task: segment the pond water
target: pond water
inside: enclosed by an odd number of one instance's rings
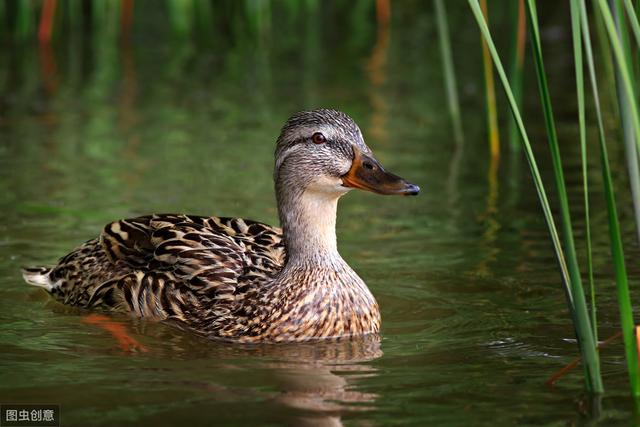
[[[606,394],[601,400],[585,396],[581,369],[576,369],[550,388],[543,382],[578,354],[551,245],[526,163],[520,152],[510,150],[505,130],[501,160],[492,167],[486,137],[479,35],[465,3],[450,11],[454,55],[463,111],[465,142],[454,143],[447,109],[434,15],[430,3],[414,12],[410,2],[394,6],[390,28],[377,28],[372,10],[365,9],[366,20],[343,15],[337,7],[292,17],[275,12],[272,27],[213,39],[205,46],[177,40],[161,26],[160,11],[152,10],[127,45],[103,31],[90,36],[62,35],[49,50],[27,41],[1,50],[0,75],[0,403],[60,403],[63,426],[165,426],[188,420],[190,425],[577,425],[629,425],[632,412],[622,346],[618,340],[601,352]],[[156,212],[181,212],[205,215],[241,216],[270,223],[278,223],[271,182],[274,142],[284,120],[295,110],[330,106],[347,112],[361,125],[365,139],[385,166],[424,188],[416,198],[391,198],[352,192],[340,202],[338,225],[340,253],[365,280],[382,307],[383,329],[380,343],[370,340],[335,343],[241,346],[208,341],[163,325],[121,317],[117,318],[148,352],[123,352],[110,334],[85,321],[86,312],[54,303],[45,292],[23,284],[19,269],[22,265],[52,263],[114,219]],[[568,11],[558,5],[542,9],[545,51],[570,190],[579,251],[584,252],[583,216]],[[609,256],[607,226],[598,171],[594,169],[592,199],[599,326],[602,340],[618,331],[618,312]],[[612,116],[612,160],[617,182],[632,288],[638,288],[640,273],[622,151]],[[549,165],[533,72],[526,71],[526,119],[550,189]],[[505,35],[506,13],[496,9],[495,26]]]

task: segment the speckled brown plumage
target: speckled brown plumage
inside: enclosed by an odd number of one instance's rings
[[[209,337],[243,341],[299,341],[311,338],[323,338],[375,332],[380,328],[376,302],[364,287],[344,287],[337,296],[332,286],[317,286],[316,277],[326,275],[325,284],[335,282],[342,266],[315,272],[312,279],[304,268],[295,277],[303,278],[302,282],[293,283],[274,281],[284,266],[285,254],[281,230],[261,223],[242,219],[165,214],[145,216],[111,223],[105,227],[100,237],[88,241],[60,260],[58,265],[50,269],[33,269],[30,273],[47,277],[52,286],[49,292],[62,303],[84,307],[128,312],[141,317],[166,321]],[[369,298],[363,298],[359,295],[364,290]],[[364,302],[363,309],[352,309]]]
[[[417,187],[385,171],[373,157],[356,124],[346,114],[331,110],[317,110],[295,114],[283,127],[276,147],[275,185],[282,229],[244,219],[169,214],[145,216],[109,223],[98,238],[88,241],[60,260],[54,268],[38,267],[24,270],[25,281],[42,287],[64,304],[129,313],[136,316],[166,322],[208,337],[245,342],[270,341],[296,341],[377,333],[380,327],[379,308],[369,289],[337,252],[335,224],[338,199],[354,187],[385,194],[417,194]],[[323,138],[313,138],[321,131]]]

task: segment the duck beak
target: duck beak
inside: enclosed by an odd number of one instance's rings
[[[416,195],[421,191],[419,187],[391,173],[387,172],[373,155],[363,153],[354,146],[354,157],[352,165],[349,171],[341,177],[343,186],[365,190],[384,195]]]

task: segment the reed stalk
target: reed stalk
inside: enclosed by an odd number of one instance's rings
[[[608,107],[613,115],[617,114],[619,108],[616,93],[616,86],[614,68],[614,63],[613,54],[608,39],[607,31],[604,24],[604,20],[598,7],[592,7],[595,37],[597,41],[600,54],[598,58],[603,70],[603,74],[604,80],[602,84],[606,86],[601,93],[603,102],[606,102]]]
[[[440,48],[442,59],[443,71],[448,102],[449,113],[451,118],[455,143],[459,145],[463,143],[463,130],[461,120],[460,108],[456,84],[456,78],[451,49],[449,32],[446,9],[443,0],[435,0],[436,19],[438,30]]]
[[[179,38],[188,38],[191,34],[194,18],[194,7],[193,0],[168,0],[167,4],[169,8],[170,21],[174,32]]]
[[[122,4],[120,12],[120,31],[122,39],[127,40],[130,38],[132,30],[134,9],[134,0],[122,0]]]
[[[590,322],[574,241],[570,211],[556,129],[544,65],[539,30],[536,4],[535,0],[527,0],[526,4],[534,61],[545,122],[553,167],[554,176],[560,211],[560,221],[565,252],[570,278],[570,288],[574,301],[576,333],[585,365],[587,384],[587,388],[590,392],[599,393],[603,392],[603,388],[600,373],[598,355],[594,338],[593,327]]]
[[[624,5],[627,14],[629,18],[629,22],[631,25],[636,42],[637,45],[640,46],[640,26],[638,22],[637,16],[633,6],[630,0],[624,0]]]
[[[512,92],[501,61],[494,44],[489,30],[484,19],[478,0],[467,0],[489,49],[519,131],[525,155],[527,159],[548,228],[560,270],[569,309],[573,319],[579,344],[585,363],[585,377],[588,389],[597,393],[601,393],[603,388],[593,335],[586,310],[586,303],[583,295],[581,303],[577,302],[572,292],[573,289],[567,265],[546,193],[532,149],[521,116],[520,112]],[[582,314],[578,317],[576,306],[582,307]]]
[[[526,24],[524,4],[524,0],[517,0],[519,1],[510,3],[511,11],[512,31],[510,35],[511,45],[511,60],[509,74],[509,79],[515,99],[519,109],[522,109],[523,72],[525,51],[526,31]],[[512,149],[519,149],[521,145],[519,139],[519,135],[517,125],[511,116],[509,124],[509,138]]]
[[[595,342],[598,342],[595,288],[593,269],[592,242],[591,235],[588,172],[588,163],[586,129],[585,111],[584,80],[584,73],[583,64],[580,16],[579,3],[575,0],[571,0],[571,9],[572,36],[576,81],[576,87],[578,110],[578,115],[581,158],[585,220],[586,254],[589,286],[590,292],[590,318]]]
[[[616,70],[616,89],[618,96],[618,105],[622,123],[624,144],[630,185],[632,194],[632,201],[634,210],[636,229],[638,242],[640,242],[640,171],[638,163],[638,154],[640,147],[636,148],[635,139],[633,129],[632,110],[622,84],[622,77],[620,71]],[[623,7],[621,1],[617,0],[613,3],[615,11],[615,21],[617,33],[622,45],[626,61],[629,66],[628,71],[631,77],[632,83],[636,82],[636,71],[633,66],[634,60]],[[631,8],[631,14],[629,17],[629,21],[637,25],[633,8]],[[637,85],[634,85],[637,94]]]
[[[57,0],[44,0],[41,13],[38,32],[38,37],[41,42],[48,43],[50,42],[53,32],[54,21],[56,8],[57,4]]]
[[[618,36],[613,18],[611,12],[608,7],[605,0],[596,0],[595,5],[601,14],[614,56],[617,65],[616,70],[620,72],[621,80],[625,95],[628,98],[631,118],[633,124],[636,147],[638,150],[640,143],[640,121],[638,115],[638,109],[636,100],[634,94],[635,89],[631,78],[630,67],[622,47],[622,42]]]
[[[489,137],[490,152],[492,159],[498,159],[499,155],[500,145],[496,103],[495,88],[491,55],[487,46],[486,40],[481,38],[483,57],[483,62],[486,96],[487,120]],[[488,12],[486,0],[480,0],[481,7],[483,15],[483,19],[488,23]]]
[[[509,103],[510,108],[517,125],[525,150],[525,155],[530,166],[534,182],[551,236],[552,242],[560,265],[563,282],[568,282],[569,277],[564,256],[546,193],[532,149],[522,119],[521,115],[511,89],[503,66],[494,44],[489,30],[479,5],[478,0],[468,0],[469,4],[489,50]],[[571,300],[570,308],[573,310],[573,304]]]
[[[632,395],[636,400],[640,399],[640,372],[638,366],[638,357],[634,323],[620,228],[617,213],[614,190],[608,158],[605,135],[597,88],[597,82],[589,38],[588,22],[585,3],[581,0],[580,9],[586,51],[592,89],[598,122],[602,170],[609,223],[612,258],[613,258],[622,328],[625,353]],[[635,99],[630,94],[632,87],[630,83],[627,65],[609,8],[604,0],[597,0],[596,6],[601,12],[609,37],[610,43],[617,60],[617,68],[623,78],[626,93],[629,99],[628,103],[635,115],[634,126],[636,141],[638,141],[637,111],[634,107]]]
[[[15,28],[15,32],[18,39],[25,39],[33,30],[33,11],[32,2],[28,1],[19,1],[15,3],[16,12],[15,10],[16,17]],[[7,7],[6,6],[5,2],[3,2],[3,7]]]
[[[212,3],[207,0],[196,0],[195,6],[196,12],[196,18],[198,30],[198,37],[206,41],[211,41],[213,37],[213,31],[214,26],[212,22],[214,18],[212,12]]]

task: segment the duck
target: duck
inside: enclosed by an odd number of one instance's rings
[[[338,200],[354,188],[384,195],[418,195],[420,187],[384,169],[365,142],[360,128],[348,114],[332,109],[318,109],[294,113],[285,123],[276,142],[274,176],[276,201],[281,228],[242,218],[170,214],[152,214],[108,223],[97,237],[87,241],[60,259],[55,266],[22,268],[26,283],[45,289],[58,302],[86,309],[119,313],[170,324],[208,338],[246,343],[263,342],[292,342],[360,336],[380,333],[381,319],[378,303],[364,282],[338,253],[336,231]]]

